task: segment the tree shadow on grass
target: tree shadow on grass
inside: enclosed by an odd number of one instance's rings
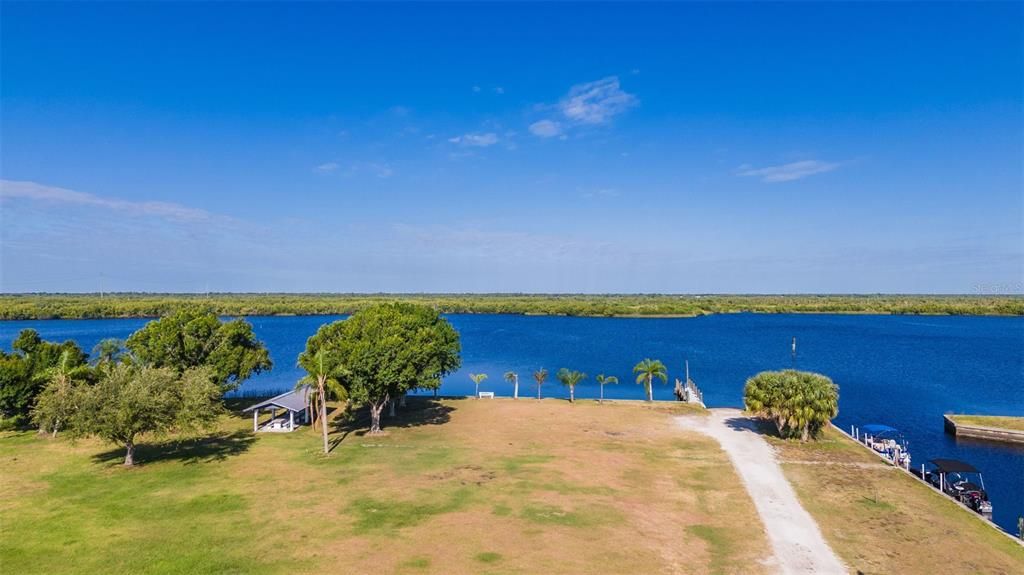
[[[144,443],[136,445],[135,456],[136,466],[165,461],[180,461],[187,465],[224,460],[229,457],[238,455],[248,450],[256,440],[254,433],[247,431],[236,431],[231,433],[222,432],[194,440],[170,441],[155,443]],[[122,462],[126,453],[123,447],[118,447],[92,456],[95,462],[102,463]]]
[[[264,397],[260,396],[255,396],[251,397],[227,397],[222,400],[225,409],[236,416],[245,416],[243,410],[250,406],[270,398],[271,396]]]
[[[725,425],[731,429],[743,432],[749,432],[761,435],[774,437],[778,438],[779,436],[773,424],[763,419],[754,417],[745,417],[730,417],[724,420]]]
[[[381,417],[381,426],[384,431],[395,428],[410,428],[428,425],[441,425],[450,421],[450,414],[457,409],[447,403],[456,400],[461,400],[465,398],[446,398],[444,403],[432,397],[408,396],[405,407],[396,406],[396,415],[392,417],[388,416],[388,411],[386,407]],[[351,434],[361,438],[369,433],[370,420],[369,407],[361,407],[356,410],[333,420],[330,425],[332,438],[330,444],[331,452]]]

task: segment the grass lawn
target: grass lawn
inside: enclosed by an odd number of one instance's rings
[[[828,542],[846,563],[858,573],[927,573],[1024,574],[1024,548],[975,519],[944,496],[888,465],[833,429],[828,429],[822,441],[805,444],[772,439],[779,452],[785,474],[793,485],[803,505],[817,521]]]
[[[122,451],[94,441],[68,442],[20,432],[0,435],[0,456],[5,470],[0,483],[0,567],[13,573],[760,573],[770,550],[753,506],[726,457],[711,439],[680,430],[669,416],[702,413],[681,404],[624,402],[602,405],[587,401],[573,405],[557,400],[415,400],[394,420],[385,420],[387,434],[366,437],[360,423],[338,426],[331,435],[337,446],[329,459],[318,453],[319,435],[306,428],[292,434],[251,434],[251,419],[226,416],[218,433],[202,441],[142,445],[137,454],[138,468],[121,467]],[[816,518],[827,540],[853,570],[865,573],[1024,573],[1024,549],[980,523],[940,495],[896,471],[830,429],[822,442],[806,444],[771,439],[804,506]]]
[[[949,414],[949,417],[957,424],[980,426],[1024,432],[1024,417],[1002,416],[994,416]]]
[[[669,416],[693,410],[676,404],[566,402],[553,400],[413,400],[397,420],[385,420],[386,435],[366,436],[359,427],[336,429],[332,439],[340,442],[329,459],[317,453],[318,435],[307,428],[292,434],[250,434],[251,419],[226,417],[217,436],[203,441],[140,447],[135,470],[120,467],[121,451],[93,441],[48,440],[27,432],[0,435],[0,456],[5,470],[0,483],[0,566],[8,573],[557,573],[759,573],[768,547],[754,508],[727,459],[711,439],[680,431]]]

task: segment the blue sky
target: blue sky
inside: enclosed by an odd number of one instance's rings
[[[976,293],[1024,291],[1024,59],[1021,4],[581,4],[56,4],[3,2],[0,23],[0,291],[42,291],[633,292],[883,292]]]

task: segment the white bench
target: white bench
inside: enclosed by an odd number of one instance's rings
[[[479,392],[478,394],[478,398],[488,398],[492,399],[496,396],[494,392]]]

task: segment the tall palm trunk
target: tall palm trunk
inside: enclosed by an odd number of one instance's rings
[[[648,374],[646,387],[647,399],[648,403],[653,401],[653,374]]]
[[[519,388],[518,376],[516,375],[514,379],[514,399],[518,399],[518,386]]]
[[[603,404],[603,391],[604,383],[600,384],[600,392],[599,403]]]
[[[310,421],[313,429],[316,430],[318,422],[320,418],[319,394],[320,384],[320,378],[318,375],[318,392],[310,393],[308,399],[307,414],[310,418]]]
[[[329,447],[326,414],[326,393],[325,389],[326,377],[321,375],[318,379],[318,392],[319,409],[320,413],[319,417],[322,434],[324,454],[329,456]]]
[[[574,386],[571,386],[569,387],[570,391],[570,403],[574,403]]]

